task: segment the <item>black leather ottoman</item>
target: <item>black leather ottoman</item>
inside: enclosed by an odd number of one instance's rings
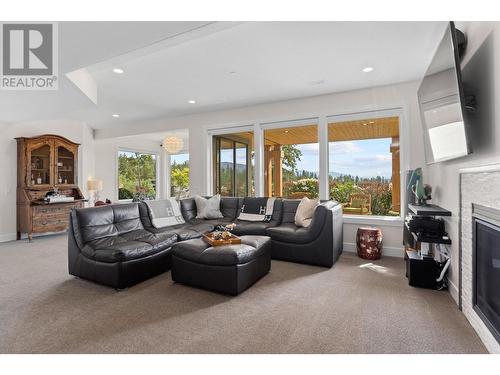
[[[269,272],[271,264],[271,239],[266,236],[240,236],[242,244],[212,247],[202,239],[194,239],[177,243],[173,246],[172,253],[171,273],[173,281],[226,294],[237,295],[245,290]]]

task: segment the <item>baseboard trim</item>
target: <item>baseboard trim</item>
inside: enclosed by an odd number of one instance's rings
[[[7,233],[5,234],[0,234],[0,243],[4,242],[8,242],[17,240],[17,233]],[[67,233],[66,231],[63,231],[59,232],[53,232],[41,233],[33,234],[33,238],[34,238],[57,235],[62,235]],[[28,235],[24,232],[21,236],[22,241],[23,240],[28,239]]]
[[[458,303],[459,299],[459,292],[457,287],[452,281],[448,279],[448,290],[451,296],[457,305],[460,303]]]
[[[17,236],[17,234],[15,233],[6,233],[4,234],[0,234],[0,242],[8,242],[16,240]]]
[[[399,248],[400,247],[383,246],[382,253],[383,256],[387,256],[403,258],[404,256],[404,250],[403,246]],[[343,244],[343,250],[349,252],[355,253],[357,252],[357,248],[355,243],[351,243],[345,242]]]

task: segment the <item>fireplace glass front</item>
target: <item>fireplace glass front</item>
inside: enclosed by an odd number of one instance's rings
[[[473,305],[474,309],[483,321],[495,338],[500,344],[500,222],[496,221],[497,215],[487,215],[491,210],[489,208],[473,216],[473,227],[474,265],[473,269],[474,273],[473,278],[474,282]]]

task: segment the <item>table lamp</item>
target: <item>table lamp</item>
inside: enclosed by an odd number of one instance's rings
[[[99,193],[103,188],[103,184],[102,180],[88,180],[87,184],[87,188],[89,192],[93,192],[93,203],[95,206],[95,204],[99,199]]]

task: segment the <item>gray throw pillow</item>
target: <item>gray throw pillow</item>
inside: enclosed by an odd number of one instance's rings
[[[196,219],[213,219],[224,218],[220,210],[220,204],[221,196],[218,194],[208,199],[197,195],[194,197],[197,208],[197,214]]]

